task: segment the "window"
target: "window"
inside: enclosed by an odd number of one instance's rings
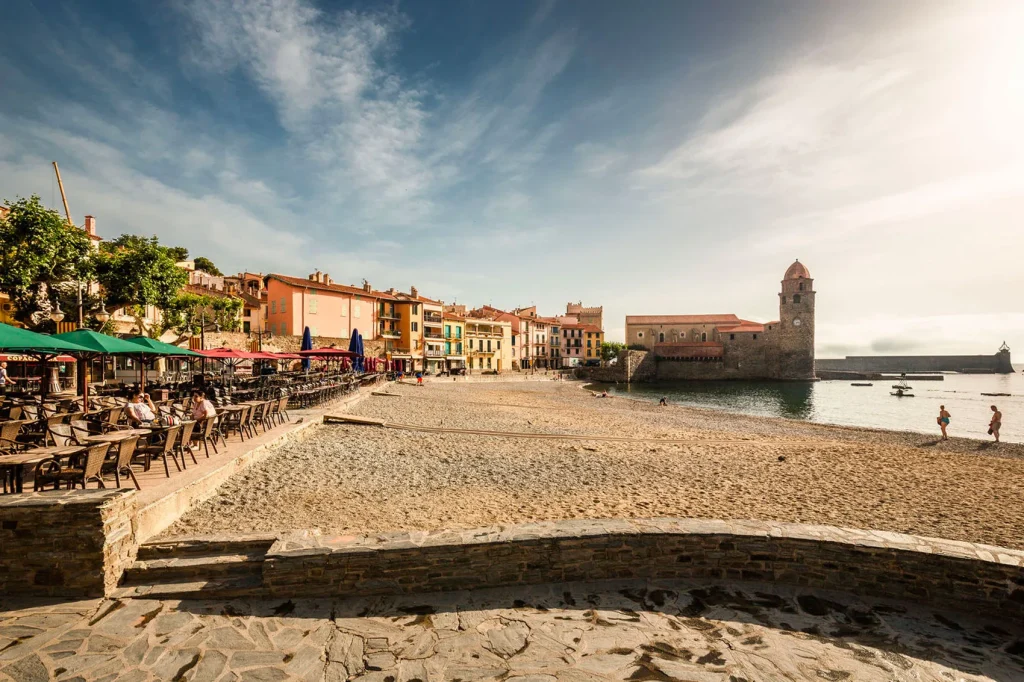
[[[701,340],[702,342],[706,342],[707,340],[707,334],[706,332],[702,332],[701,335]]]
[[[491,352],[492,348],[491,340],[489,338],[487,341],[487,351],[490,352]]]
[[[659,332],[659,342],[664,342],[665,340],[665,336],[663,332]],[[590,344],[589,339],[588,341],[588,347]]]
[[[799,290],[802,291],[804,290],[804,283],[802,282],[800,283],[799,284]]]
[[[277,301],[275,300],[271,302],[270,310],[271,314],[276,314],[277,312]]]
[[[245,321],[244,323],[243,321],[243,332],[246,333],[250,333],[251,329],[251,324],[249,321]]]
[[[462,344],[461,343],[457,343],[456,348],[456,353],[460,355],[462,354],[463,350]]]
[[[469,349],[472,350],[474,347],[474,341],[473,339],[469,339],[468,344]]]
[[[361,316],[361,307],[357,302],[353,307],[353,317],[358,318],[362,317]]]
[[[783,294],[783,296],[781,296],[781,302],[782,304],[786,304],[786,298]]]
[[[732,341],[736,340],[735,339],[735,334],[730,334],[729,336],[729,340]]]
[[[801,302],[801,295],[797,294],[796,293],[793,297],[793,304],[797,304]]]
[[[491,358],[488,357],[486,361],[487,367],[489,370],[491,367]]]
[[[512,335],[511,340],[511,345],[514,346],[516,345],[516,336],[514,335]]]
[[[592,340],[588,339],[587,340],[587,349],[592,348]],[[589,352],[588,353],[589,355]]]
[[[643,338],[644,335],[643,332],[637,332],[637,337],[639,338]]]
[[[318,336],[318,329],[316,326],[312,326],[310,332],[311,330],[311,336],[315,337]]]
[[[591,357],[592,353],[592,352],[589,348],[587,351],[587,357]]]
[[[756,340],[757,340],[758,336],[756,333],[754,334],[753,335],[753,339]]]
[[[444,330],[444,334],[446,338],[451,338],[451,325],[445,325]]]
[[[285,314],[286,310],[286,298],[282,298],[280,302],[280,312]]]
[[[347,314],[347,306],[343,305],[341,307],[341,316],[346,318]]]
[[[314,290],[310,292],[309,307],[309,314],[316,314],[318,309],[316,291]]]
[[[499,339],[496,343],[497,350],[499,350],[500,352],[501,346],[501,342]]]
[[[418,304],[413,304],[412,307],[412,315],[417,315],[418,313]]]
[[[417,332],[418,330],[418,322],[413,321],[413,322],[409,323],[411,324],[411,331],[413,332]]]

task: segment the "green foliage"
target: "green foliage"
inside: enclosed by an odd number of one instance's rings
[[[629,350],[644,351],[648,349],[644,346],[640,344],[631,344],[626,348]]]
[[[177,262],[187,261],[189,256],[189,252],[187,248],[183,247],[167,247],[168,256]]]
[[[621,351],[626,349],[626,345],[624,343],[616,342],[606,342],[608,341],[602,343],[601,348],[601,359],[606,362],[616,358]]]
[[[243,302],[240,298],[188,293],[181,293],[164,310],[164,329],[169,329],[182,336],[199,335],[205,318],[206,326],[215,325],[222,331],[238,331],[240,327],[240,313],[243,307]]]
[[[200,256],[194,259],[194,263],[196,270],[200,270],[215,276],[223,276],[223,274],[212,261],[205,257]]]
[[[21,198],[14,202],[5,202],[11,211],[0,222],[0,291],[9,295],[16,308],[15,318],[24,324],[37,328],[46,322],[52,306],[53,296],[52,287],[59,283],[88,279],[91,274],[90,241],[84,231],[70,226],[57,212],[43,207],[38,196],[34,195],[28,199]]]
[[[186,271],[176,266],[176,262],[168,253],[168,249],[159,245],[157,237],[148,238],[131,235],[123,235],[117,239],[103,244],[96,260],[96,272],[98,280],[106,292],[107,304],[113,308],[122,307],[143,307],[149,304],[166,310],[189,280]]]

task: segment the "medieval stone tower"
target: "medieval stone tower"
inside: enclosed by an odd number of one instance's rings
[[[783,379],[814,379],[814,334],[815,292],[813,288],[813,280],[807,268],[797,260],[787,270],[781,283],[779,328],[775,337],[774,372],[777,377]]]

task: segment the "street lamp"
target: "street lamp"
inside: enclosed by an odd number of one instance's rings
[[[102,324],[105,324],[109,320],[111,316],[110,312],[106,309],[105,304],[102,297],[100,301],[100,306],[99,310],[94,313],[95,318]]]
[[[65,317],[65,315],[61,309],[58,301],[57,301],[54,308],[51,312],[49,317],[52,321],[56,323],[60,323]]]

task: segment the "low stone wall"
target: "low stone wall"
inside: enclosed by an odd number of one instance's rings
[[[264,592],[281,597],[340,595],[364,596],[481,588],[567,581],[615,579],[678,579],[771,582],[938,605],[945,608],[982,609],[992,617],[1024,618],[1024,552],[1000,548],[875,531],[751,521],[724,521],[689,519],[606,520],[549,522],[468,530],[385,534],[369,537],[323,537],[311,531],[283,536],[268,552],[263,574]]]
[[[136,513],[136,491],[128,489],[53,491],[0,497],[0,594],[9,596],[98,597],[113,591],[125,568],[135,560],[138,545],[133,525]]]

